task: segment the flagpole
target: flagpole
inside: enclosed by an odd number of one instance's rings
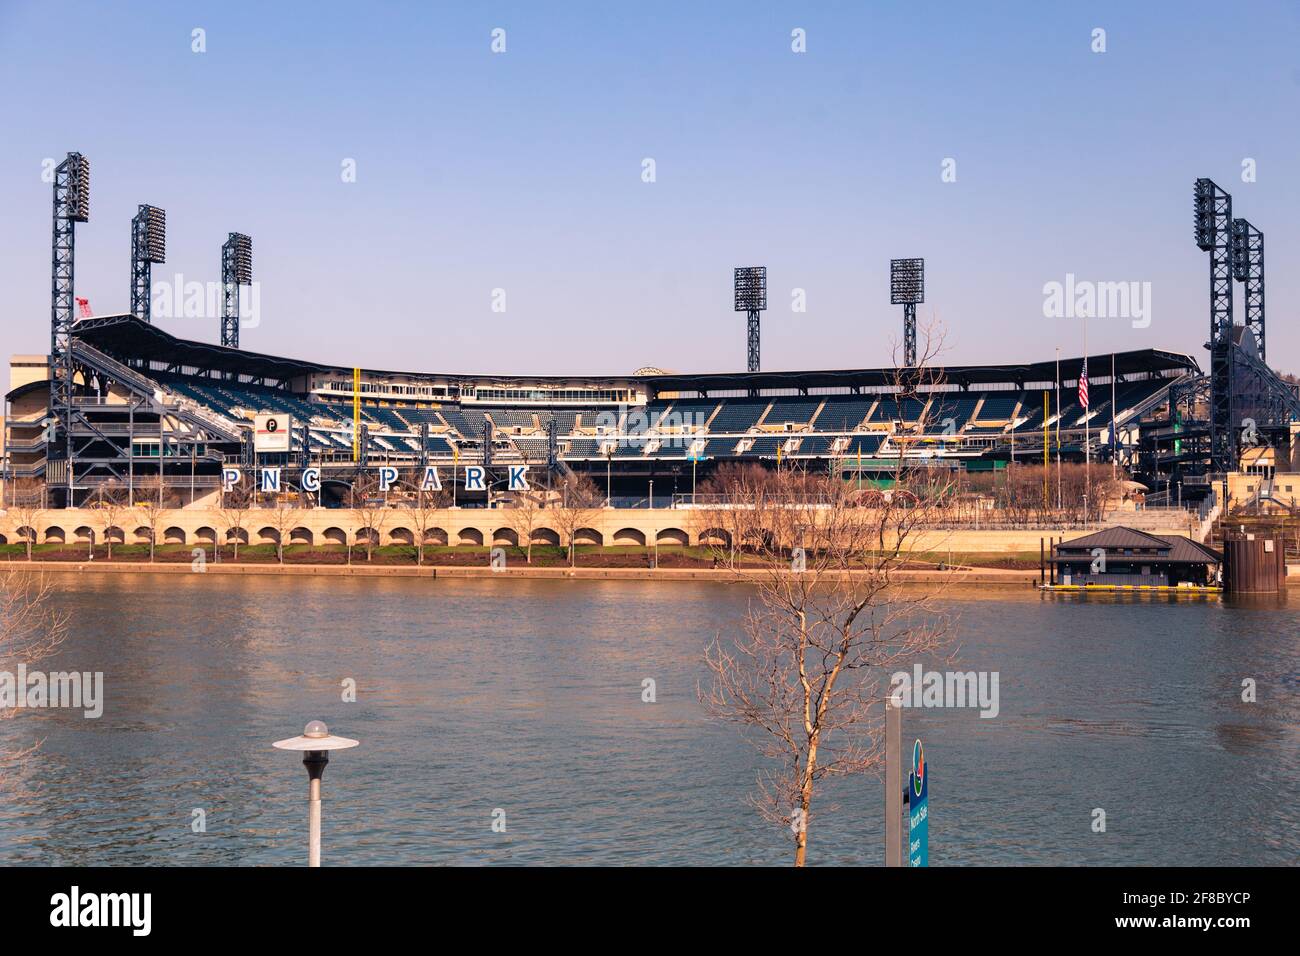
[[[1085,529],[1087,527],[1088,517],[1086,510],[1087,504],[1090,494],[1090,397],[1089,406],[1085,408],[1085,488],[1084,501],[1085,509],[1083,517]],[[1083,369],[1086,370],[1088,354],[1086,316],[1082,319],[1083,329]]]
[[[1112,420],[1111,424],[1112,480],[1116,480],[1117,474],[1118,440],[1116,421],[1116,370],[1115,353],[1112,351],[1112,395],[1111,408]]]
[[[1055,425],[1057,474],[1058,484],[1058,513],[1063,509],[1062,495],[1061,458],[1060,432],[1060,416],[1061,412],[1060,401],[1060,386],[1061,382],[1060,365],[1060,348],[1056,347],[1056,420]]]

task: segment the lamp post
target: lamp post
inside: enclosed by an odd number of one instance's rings
[[[323,721],[312,720],[306,726],[302,735],[275,742],[273,746],[278,749],[304,752],[303,763],[309,775],[308,817],[309,831],[308,867],[320,867],[321,821],[321,780],[325,766],[329,763],[328,752],[358,746],[358,740],[331,735]]]

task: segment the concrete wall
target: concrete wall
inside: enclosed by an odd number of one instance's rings
[[[394,508],[368,515],[346,509],[294,509],[282,514],[273,509],[249,509],[241,521],[246,543],[275,543],[278,525],[285,525],[285,544],[363,544],[368,524],[378,523],[378,544],[413,544],[416,524],[409,510]],[[666,509],[601,509],[593,512],[585,528],[576,535],[579,544],[644,546],[726,544],[725,534],[710,533],[707,512]],[[434,545],[524,545],[507,509],[457,509],[433,511],[425,541]],[[47,509],[29,517],[14,509],[0,513],[0,544],[22,542],[19,526],[31,519],[38,543],[86,543],[92,530],[98,544],[104,541],[105,516],[96,509]],[[1036,551],[1048,532],[1005,530],[927,531],[916,540],[919,550],[958,554]],[[202,506],[162,511],[156,525],[158,544],[211,544],[215,536],[224,541],[233,541],[231,515]],[[143,508],[122,508],[116,516],[117,542],[146,543],[149,523]],[[536,513],[533,544],[565,544],[562,534],[545,509]]]

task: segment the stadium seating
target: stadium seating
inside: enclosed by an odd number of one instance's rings
[[[893,396],[881,396],[869,420],[878,423],[888,422],[900,419],[906,422],[914,422],[918,421],[926,405],[926,399],[910,398],[897,399]]]
[[[772,402],[772,406],[764,420],[765,425],[780,425],[789,422],[799,425],[808,424],[822,403],[820,399],[813,400],[778,398]]]
[[[984,401],[979,413],[979,421],[1008,421],[1014,413],[1018,404],[1024,400],[1025,393],[1018,391],[996,391],[984,393]]]
[[[755,425],[770,402],[766,399],[729,399],[723,403],[721,408],[708,427],[711,433],[745,433]]]
[[[814,423],[814,428],[820,431],[842,432],[855,430],[863,421],[875,403],[875,398],[848,397],[828,399],[823,409]]]

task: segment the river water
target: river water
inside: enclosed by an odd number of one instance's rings
[[[0,788],[0,863],[297,865],[305,860],[305,773],[297,756],[270,747],[316,716],[362,745],[335,754],[324,777],[324,859],[333,864],[786,864],[791,856],[790,833],[762,821],[746,802],[762,760],[737,727],[707,719],[696,699],[703,647],[716,633],[734,634],[753,592],[736,585],[701,583],[56,574],[72,633],[46,670],[103,671],[106,703],[98,720],[67,710],[28,710],[0,723],[0,747],[41,741],[12,788]],[[905,749],[921,736],[929,763],[931,864],[1293,864],[1300,855],[1300,598],[1238,607],[1217,599],[1103,598],[969,590],[947,596],[957,614],[961,669],[998,672],[1000,713],[986,720],[971,708],[904,712]],[[810,829],[809,864],[881,863],[883,783],[865,776],[830,790]],[[1245,678],[1256,681],[1257,702],[1240,700]],[[646,678],[655,680],[656,703],[641,701]],[[347,679],[356,682],[356,703],[341,700]],[[1093,832],[1097,808],[1105,811],[1106,832]]]

